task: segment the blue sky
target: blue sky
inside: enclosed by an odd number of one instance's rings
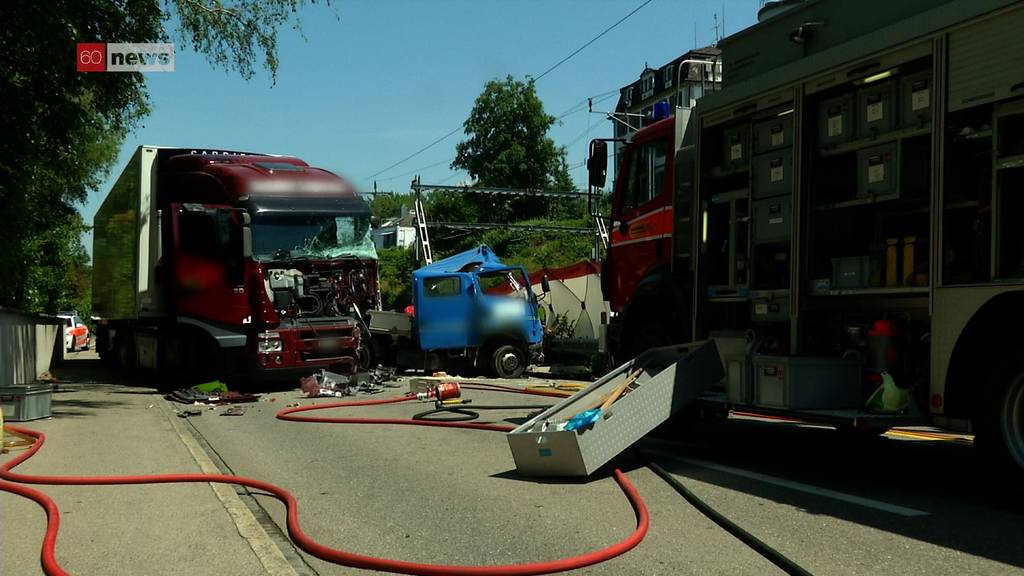
[[[642,0],[439,0],[337,1],[332,9],[311,5],[298,14],[306,39],[290,28],[280,30],[277,84],[262,70],[248,82],[232,72],[214,68],[202,57],[177,44],[176,71],[147,75],[152,113],[126,141],[110,178],[98,191],[93,191],[81,211],[89,224],[116,176],[140,144],[251,150],[293,155],[347,177],[360,189],[373,190],[370,176],[462,124],[486,81],[507,76],[538,75],[638,6]],[[655,0],[536,84],[548,114],[558,115],[575,108],[589,96],[607,93],[637,79],[646,62],[656,67],[694,47],[694,29],[700,47],[714,42],[714,16],[724,14],[727,34],[755,23],[759,0],[700,1]],[[382,190],[407,191],[413,173],[419,173],[425,183],[458,182],[465,177],[447,168],[461,132],[375,179]],[[588,139],[611,135],[611,125],[603,116],[587,113],[584,104],[581,111],[568,115],[549,132],[557,144],[567,146],[570,167],[584,161]],[[617,94],[597,104],[595,109],[613,109]],[[578,184],[586,181],[582,166],[571,173]],[[83,240],[91,254],[91,234]]]

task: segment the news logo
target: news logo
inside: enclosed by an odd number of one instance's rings
[[[78,43],[76,51],[76,67],[79,72],[173,72],[175,56],[174,45],[167,43]]]
[[[77,54],[76,63],[78,72],[103,72],[106,68],[106,43],[78,43],[76,53]]]

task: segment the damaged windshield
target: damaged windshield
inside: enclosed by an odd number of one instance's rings
[[[378,258],[370,232],[370,215],[347,215],[286,213],[257,215],[253,223],[253,257],[261,261],[303,257],[328,259],[344,257]]]

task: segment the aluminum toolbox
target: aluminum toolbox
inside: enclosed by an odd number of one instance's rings
[[[753,355],[755,402],[759,406],[790,409],[838,409],[859,408],[861,403],[862,358],[779,356]]]
[[[531,419],[508,434],[507,438],[518,472],[526,476],[587,476],[630,446],[689,402],[705,389],[721,381],[725,373],[714,341],[705,341],[648,350],[633,360],[620,366],[586,388]],[[600,401],[627,378],[635,368],[643,371],[629,391],[611,406],[592,427],[571,431],[564,430],[562,423]]]
[[[931,111],[932,95],[932,71],[923,71],[901,78],[899,95],[900,107],[900,124],[905,127],[915,127],[930,124],[932,117]]]
[[[5,386],[0,388],[0,408],[3,412],[4,420],[16,422],[27,421],[50,417],[53,386],[47,383],[33,383],[35,384]]]
[[[754,221],[753,239],[755,244],[787,241],[790,237],[791,231],[791,197],[786,195],[781,197],[758,200],[753,203]]]
[[[897,174],[898,170],[897,151],[897,144],[894,142],[858,151],[857,155],[858,169],[858,196],[886,195],[898,193],[897,185],[898,181]]]
[[[725,130],[723,134],[723,161],[722,168],[726,172],[740,171],[746,169],[749,164],[750,149],[749,136],[749,126],[744,125]]]
[[[758,199],[788,194],[792,192],[793,163],[791,147],[756,156],[753,165],[752,192],[753,198]]]
[[[848,141],[853,137],[853,100],[852,95],[846,95],[841,97],[821,102],[819,106],[818,118],[819,124],[819,141],[821,145],[832,145]]]
[[[790,146],[793,142],[793,114],[789,113],[755,124],[753,128],[753,150],[756,155]]]
[[[896,84],[892,82],[883,82],[881,83],[868,85],[857,92],[857,107],[856,116],[858,120],[858,136],[863,137],[871,137],[894,130],[896,124],[895,120],[896,106]]]

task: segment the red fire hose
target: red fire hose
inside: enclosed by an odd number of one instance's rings
[[[45,435],[40,432],[8,425],[9,430],[31,436],[36,440],[26,451],[0,466],[0,489],[36,501],[47,513],[47,525],[41,552],[41,564],[47,576],[63,576],[68,574],[56,561],[55,550],[60,520],[59,510],[53,500],[44,493],[18,484],[79,485],[117,485],[175,483],[217,482],[240,485],[269,493],[285,504],[287,509],[287,527],[292,540],[302,550],[325,561],[350,567],[407,574],[437,575],[519,576],[551,573],[581,568],[609,560],[634,548],[646,535],[649,524],[649,515],[645,504],[636,489],[621,470],[614,470],[614,476],[636,513],[636,528],[628,537],[606,548],[559,560],[518,564],[482,566],[456,566],[418,563],[367,556],[328,547],[316,542],[302,531],[298,518],[298,503],[291,493],[271,483],[245,477],[216,474],[172,474],[86,477],[25,475],[10,471],[37,453],[45,441]],[[395,403],[415,399],[411,396],[305,406],[281,410],[276,418],[291,421],[359,424],[388,424],[447,427],[500,431],[510,431],[511,426],[465,422],[448,422],[387,418],[343,418],[300,416],[296,413],[333,408]]]

